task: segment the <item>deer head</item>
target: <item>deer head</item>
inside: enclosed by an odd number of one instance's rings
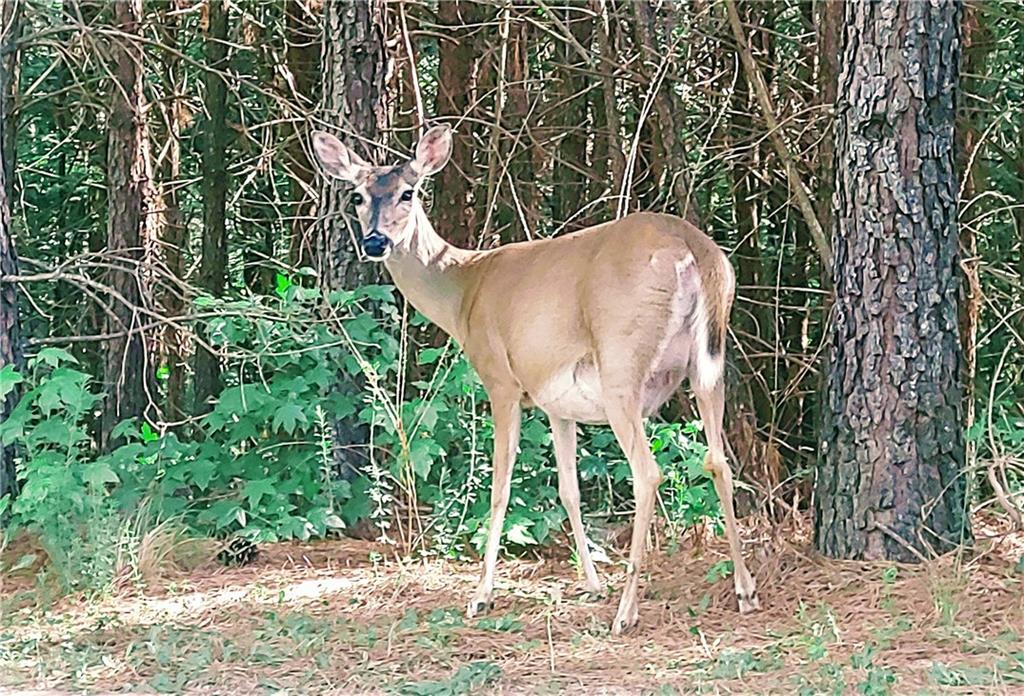
[[[417,144],[415,155],[411,160],[388,166],[372,166],[332,135],[322,132],[313,132],[313,144],[315,153],[328,174],[355,186],[351,198],[356,208],[361,230],[361,247],[371,261],[385,261],[394,248],[405,249],[410,241],[410,226],[414,218],[413,212],[419,204],[417,199],[420,181],[441,170],[450,158],[452,147],[452,134],[449,125],[439,125],[430,129]]]

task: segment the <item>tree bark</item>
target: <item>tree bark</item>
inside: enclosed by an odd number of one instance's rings
[[[113,5],[114,28],[121,34],[111,42],[114,59],[114,80],[107,146],[108,220],[106,247],[109,260],[116,268],[107,273],[106,283],[112,291],[109,313],[106,318],[106,333],[126,333],[106,341],[104,360],[104,380],[106,395],[100,430],[101,448],[108,449],[115,444],[111,440],[112,429],[122,420],[142,416],[152,393],[147,375],[151,370],[147,362],[143,332],[137,331],[144,318],[137,312],[145,297],[143,265],[149,191],[145,153],[144,101],[142,75],[143,55],[141,39],[142,0],[117,0]]]
[[[208,7],[208,27],[205,43],[206,69],[203,74],[206,116],[203,127],[202,178],[201,186],[204,220],[199,278],[199,286],[211,296],[218,297],[224,294],[227,279],[228,243],[226,224],[227,176],[227,85],[222,73],[228,69],[228,7],[225,0],[210,0]],[[221,390],[221,370],[218,357],[200,343],[196,348],[194,385],[195,393],[195,411],[200,414],[209,408],[208,400]]]
[[[477,147],[473,136],[476,125],[469,119],[459,121],[469,116],[479,74],[478,64],[481,58],[474,33],[484,30],[477,25],[483,16],[481,5],[474,0],[448,0],[438,4],[438,17],[444,36],[439,42],[439,57],[437,103],[437,115],[454,119],[453,148],[450,163],[437,174],[434,189],[435,201],[434,216],[438,231],[442,237],[459,246],[476,247],[480,222],[474,188],[481,176],[474,157]]]
[[[0,88],[0,277],[18,273],[17,257],[13,242],[10,204],[12,188],[10,180],[14,161],[10,149],[14,142],[12,109],[13,79],[17,57],[13,44],[19,32],[20,2],[8,2],[0,5]],[[17,285],[0,281],[0,370],[11,365],[19,367],[22,359]],[[0,447],[0,501],[7,495],[14,496],[18,493],[14,447]],[[19,395],[16,389],[0,400],[0,424],[6,419],[18,401]]]
[[[314,190],[314,170],[308,156],[305,142],[308,136],[305,120],[318,99],[319,87],[317,77],[320,60],[320,46],[314,14],[316,10],[310,0],[286,0],[286,62],[293,81],[293,94],[289,95],[291,103],[299,105],[302,109],[293,115],[293,124],[290,129],[287,149],[290,175],[290,195],[294,208],[291,230],[291,264],[299,267],[313,265],[315,244],[311,234],[314,220],[313,211],[314,199],[309,192]]]
[[[532,25],[519,16],[512,29],[513,34],[508,57],[509,70],[508,87],[509,98],[507,107],[509,128],[513,139],[510,143],[508,174],[521,210],[516,206],[516,200],[511,200],[513,229],[520,227],[520,211],[525,219],[526,229],[517,235],[508,235],[508,241],[522,241],[537,233],[542,213],[533,157],[534,153],[530,130],[532,125],[531,112],[531,93],[529,87],[530,30]]]
[[[372,163],[382,160],[383,149],[380,145],[388,127],[385,82],[387,71],[383,0],[353,3],[342,0],[329,0],[324,7],[324,35],[322,61],[322,119],[343,132],[344,138],[363,158]],[[359,231],[351,229],[348,207],[349,185],[327,177],[321,177],[318,217],[318,242],[317,259],[320,276],[330,290],[355,287],[363,284],[379,282],[381,278],[379,265],[359,261],[356,246]]]
[[[567,223],[565,231],[578,230],[595,223],[593,207],[579,213],[587,203],[589,191],[588,160],[587,154],[589,134],[594,128],[588,123],[589,81],[584,72],[587,66],[574,47],[567,40],[556,40],[555,52],[559,62],[555,69],[554,112],[558,143],[552,173],[551,208],[556,223]],[[584,2],[569,2],[557,10],[576,44],[589,50],[593,37],[595,26],[594,17],[586,9]]]
[[[595,32],[596,50],[601,58],[601,100],[595,100],[595,129],[601,129],[595,143],[593,162],[609,174],[604,187],[609,198],[605,207],[605,219],[612,219],[618,208],[618,197],[625,173],[626,162],[622,147],[621,120],[619,116],[615,71],[620,62],[616,44],[617,18],[609,9],[609,0],[590,0],[590,9],[596,15]]]
[[[675,206],[674,212],[695,226],[703,227],[692,193],[683,144],[679,136],[674,114],[679,108],[673,91],[668,84],[663,84],[654,95],[654,112],[657,123],[654,162],[657,166],[657,183],[664,179]],[[636,41],[646,60],[653,64],[664,59],[664,50],[658,34],[654,9],[648,0],[638,0],[632,4],[634,12]],[[649,79],[654,79],[657,68],[648,70]]]
[[[180,58],[177,52],[179,41],[179,0],[162,0],[157,4],[158,18],[157,26],[162,43],[172,50],[161,51],[161,75],[165,96],[161,106],[164,136],[167,140],[159,154],[156,187],[156,208],[160,210],[162,247],[167,272],[170,277],[165,284],[161,303],[168,317],[180,316],[184,313],[185,299],[182,282],[186,274],[187,228],[180,206],[178,190],[181,173],[181,133],[184,117],[184,90]],[[163,363],[167,366],[166,402],[167,418],[180,419],[187,413],[184,398],[187,352],[187,338],[176,326],[168,325],[163,331],[161,354]]]
[[[835,306],[829,331],[833,350],[824,397],[824,420],[815,505],[815,544],[821,552],[834,557],[912,561],[952,548],[970,535],[965,505],[962,351],[958,329],[960,278],[954,126],[960,55],[961,5],[953,2],[927,3],[887,1],[845,4],[845,39],[837,102],[834,259]]]
[[[960,229],[960,245],[964,258],[962,264],[965,280],[960,311],[960,331],[964,354],[965,408],[965,422],[969,428],[975,421],[975,382],[977,371],[977,333],[983,305],[982,289],[980,281],[977,239],[975,229],[976,208],[962,222]],[[961,103],[961,113],[958,119],[957,140],[958,169],[963,177],[963,201],[969,201],[985,189],[985,177],[982,169],[984,157],[972,157],[972,153],[980,146],[981,136],[977,115],[968,108],[967,104]],[[963,92],[970,95],[979,84],[976,75],[983,74],[990,41],[982,24],[978,8],[973,2],[965,5],[963,20]],[[967,445],[967,464],[972,465],[975,459],[976,444],[970,441]]]
[[[3,153],[0,164],[4,169],[8,200],[12,198],[14,175],[13,170],[17,145],[16,137],[14,101],[20,74],[19,52],[16,48],[15,43],[20,34],[23,0],[6,0],[0,3],[0,31],[3,35],[0,39],[0,86],[2,90],[0,97],[5,103],[0,105],[5,123],[0,126],[3,130],[3,140],[0,144]]]
[[[380,143],[387,131],[386,77],[388,56],[385,49],[384,0],[355,3],[331,0],[324,7],[323,75],[322,92],[324,120],[342,130],[349,144],[369,162],[382,160]],[[360,262],[357,254],[358,230],[352,229],[348,203],[349,185],[321,176],[318,218],[318,267],[323,284],[328,292],[378,282],[381,277],[378,263]],[[353,417],[335,420],[333,431],[332,454],[336,473],[349,479],[365,469],[369,431]],[[356,393],[362,389],[362,378],[339,374],[336,390]]]

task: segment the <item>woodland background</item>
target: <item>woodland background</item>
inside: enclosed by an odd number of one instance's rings
[[[693,220],[730,253],[740,283],[729,345],[727,428],[741,489],[740,514],[760,510],[774,520],[807,509],[814,490],[832,280],[835,101],[844,28],[843,3],[802,0],[658,2],[386,2],[126,0],[3,0],[3,184],[0,202],[0,510],[10,529],[28,529],[43,540],[54,576],[68,589],[105,587],[135,566],[146,531],[170,519],[193,534],[269,541],[361,532],[449,558],[471,555],[483,539],[488,511],[490,428],[485,395],[459,351],[401,300],[375,266],[357,261],[345,186],[322,180],[310,159],[309,132],[322,127],[340,134],[369,160],[407,156],[424,123],[449,122],[456,130],[453,159],[430,187],[429,212],[440,234],[456,244],[482,248],[571,231],[634,210],[668,211]],[[970,505],[1013,509],[1024,487],[1024,360],[1024,7],[1008,1],[968,4],[963,12],[957,130],[962,343]],[[683,394],[649,429],[665,476],[659,508],[673,530],[717,517],[717,498],[702,469],[702,440],[689,399]],[[565,537],[549,437],[542,415],[527,415],[506,530],[509,547],[519,551]],[[587,429],[581,439],[580,471],[585,514],[599,546],[632,509],[627,465],[608,429]]]

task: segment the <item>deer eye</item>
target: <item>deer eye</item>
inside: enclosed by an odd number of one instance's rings
[[[358,193],[353,193],[350,198],[352,203],[357,206],[362,205],[364,201],[364,197]]]
[[[412,189],[405,190],[400,196],[400,200],[404,202],[410,202],[413,198],[413,193],[414,193]]]

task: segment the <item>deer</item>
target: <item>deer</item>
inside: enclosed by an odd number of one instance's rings
[[[423,181],[443,168],[451,156],[453,135],[448,125],[430,127],[417,144],[413,158],[388,166],[371,165],[328,132],[312,133],[313,150],[326,174],[350,184],[361,235],[359,243],[366,260],[383,263],[404,299],[458,343],[480,379],[490,402],[494,436],[489,524],[480,582],[465,611],[470,619],[491,609],[497,562],[524,408],[539,408],[549,417],[560,501],[566,510],[587,591],[600,595],[603,588],[591,555],[581,515],[577,465],[577,424],[609,424],[630,466],[635,507],[625,584],[611,629],[618,636],[635,627],[639,617],[638,588],[661,475],[643,426],[688,378],[698,408],[708,446],[703,468],[711,475],[723,511],[739,613],[760,610],[755,582],[744,561],[733,504],[733,475],[725,455],[723,437],[725,340],[735,289],[735,274],[726,253],[695,225],[670,214],[639,212],[567,234],[472,251],[447,243],[434,229],[419,198]]]

